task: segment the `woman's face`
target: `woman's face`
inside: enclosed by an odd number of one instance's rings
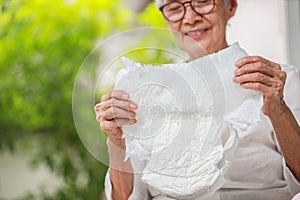
[[[185,4],[186,8],[186,12],[184,18],[180,21],[176,22],[172,22],[165,20],[168,26],[172,30],[174,30],[174,34],[178,44],[181,49],[188,52],[191,58],[194,59],[202,56],[207,53],[211,53],[216,52],[227,47],[226,36],[226,25],[228,20],[234,15],[237,5],[236,0],[229,1],[226,7],[223,0],[215,0],[215,5],[213,9],[210,13],[201,16],[192,10],[190,4]],[[175,0],[165,0],[164,3],[171,2]],[[186,0],[178,0],[181,2],[186,2]]]

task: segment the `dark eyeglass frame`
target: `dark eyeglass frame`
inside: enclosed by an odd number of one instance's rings
[[[191,1],[182,2],[182,3],[177,1],[173,2],[170,2],[160,7],[159,8],[159,9],[162,13],[165,19],[171,22],[176,22],[181,21],[184,17],[186,13],[186,8],[185,4],[190,4],[192,10],[196,13],[201,16],[209,13],[214,9],[215,5],[215,0],[211,0],[213,1],[213,5],[211,9],[208,11],[204,13],[201,13],[197,12],[192,3],[195,0],[189,0]],[[173,4],[174,3],[181,4],[184,10],[182,11],[184,11],[182,15],[182,17],[177,20],[171,20],[167,17],[166,16],[164,12],[163,11],[165,7],[171,4]]]

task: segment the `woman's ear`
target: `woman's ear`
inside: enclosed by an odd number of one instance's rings
[[[236,10],[238,6],[237,0],[228,0],[226,8],[226,19],[227,21],[232,17],[235,15]]]

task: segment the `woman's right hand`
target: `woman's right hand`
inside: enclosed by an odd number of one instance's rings
[[[130,100],[130,97],[128,93],[122,90],[112,89],[107,94],[102,96],[101,102],[95,105],[94,109],[96,114],[96,118],[99,123],[102,130],[107,134],[109,141],[113,143],[119,147],[125,150],[125,144],[122,138],[123,133],[121,127],[124,125],[131,125],[137,123],[135,110],[138,108],[138,105]]]

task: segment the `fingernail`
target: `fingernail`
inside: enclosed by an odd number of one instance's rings
[[[235,77],[231,80],[233,80],[233,82],[237,83],[238,81],[239,80]]]
[[[237,70],[234,70],[234,74],[236,75],[240,74],[240,70],[239,69],[235,69]]]
[[[123,100],[124,99],[128,99],[129,97],[129,95],[125,93],[123,94],[122,95]]]
[[[241,58],[240,60],[239,60],[234,64],[237,66],[239,66],[242,62]]]
[[[132,102],[130,104],[130,108],[135,109],[138,107],[136,103]]]
[[[94,109],[95,109],[96,113],[97,112],[99,111],[99,107],[101,106],[97,105],[96,105]]]

